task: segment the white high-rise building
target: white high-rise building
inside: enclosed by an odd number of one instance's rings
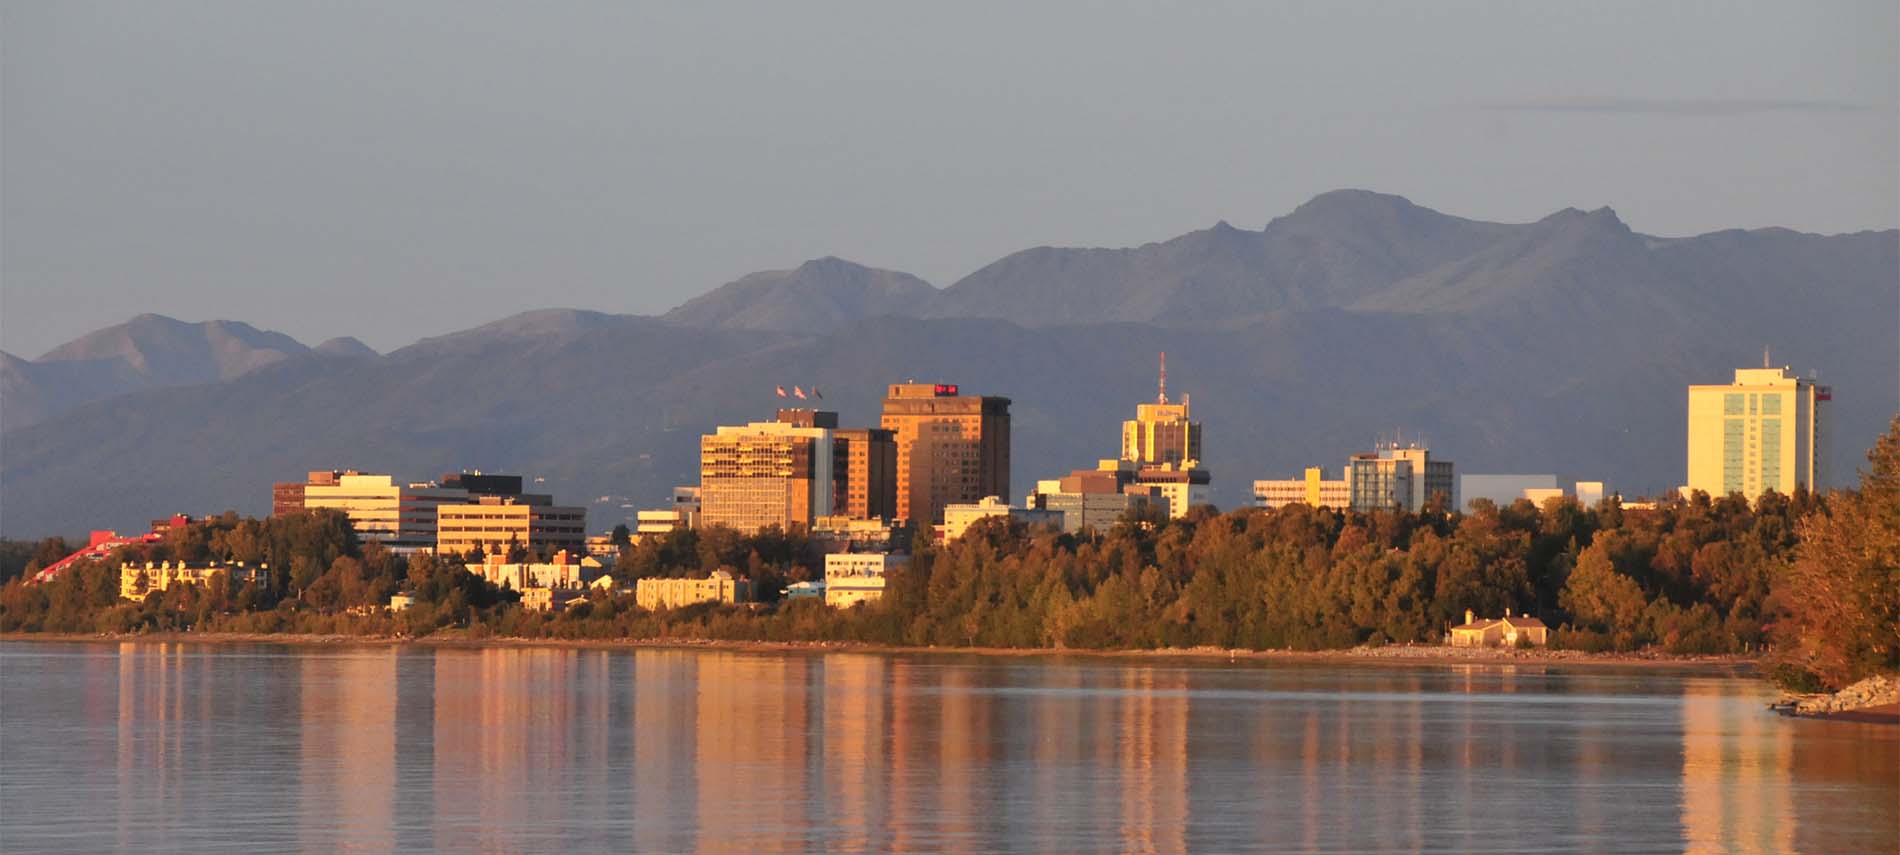
[[[1818,490],[1823,450],[1823,404],[1831,400],[1831,388],[1788,374],[1789,368],[1736,369],[1733,383],[1725,385],[1693,385],[1688,388],[1687,487],[1720,497],[1736,492],[1752,500],[1770,489],[1785,494],[1800,486]]]

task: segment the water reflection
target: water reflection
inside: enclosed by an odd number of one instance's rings
[[[1763,692],[1754,681],[1539,669],[1265,666],[1135,660],[538,649],[290,648],[156,644],[100,645],[0,644],[5,679],[0,697],[0,847],[8,851],[309,851],[965,852],[1402,850],[1783,852],[1894,851],[1900,823],[1900,727],[1780,720],[1762,711]],[[70,822],[76,804],[94,821]]]

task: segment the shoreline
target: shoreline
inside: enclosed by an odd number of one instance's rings
[[[1476,649],[1434,645],[1392,645],[1316,651],[1201,648],[1165,648],[1105,650],[1050,648],[923,647],[852,642],[779,642],[664,638],[554,639],[437,634],[424,636],[169,632],[137,634],[0,632],[0,641],[122,643],[274,644],[290,646],[371,647],[408,646],[459,649],[507,648],[700,650],[760,653],[845,653],[970,656],[1001,658],[1054,657],[1278,663],[1403,665],[1529,665],[1595,669],[1679,670],[1714,676],[1759,677],[1758,657],[1748,655],[1688,656],[1657,653],[1591,653],[1563,650]]]

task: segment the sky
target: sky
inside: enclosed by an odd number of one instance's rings
[[[1391,193],[1460,217],[1524,223],[1565,207],[1613,207],[1636,231],[1671,236],[1771,225],[1829,234],[1900,226],[1900,3],[1196,3],[1181,8],[1109,3],[500,3],[430,0],[304,3],[10,0],[0,4],[0,349],[30,358],[81,334],[152,311],[187,320],[237,319],[315,342],[350,334],[383,351],[537,307],[655,314],[742,275],[828,255],[917,274],[941,287],[1012,251],[1042,245],[1133,246],[1225,221],[1255,230],[1323,191],[1351,186]]]

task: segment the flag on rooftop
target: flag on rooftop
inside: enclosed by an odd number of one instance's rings
[[[781,385],[776,385],[776,393],[778,397],[783,398],[787,397],[787,390]]]
[[[807,395],[801,387],[795,385],[793,388],[793,393],[796,398],[801,399],[806,399]]]

